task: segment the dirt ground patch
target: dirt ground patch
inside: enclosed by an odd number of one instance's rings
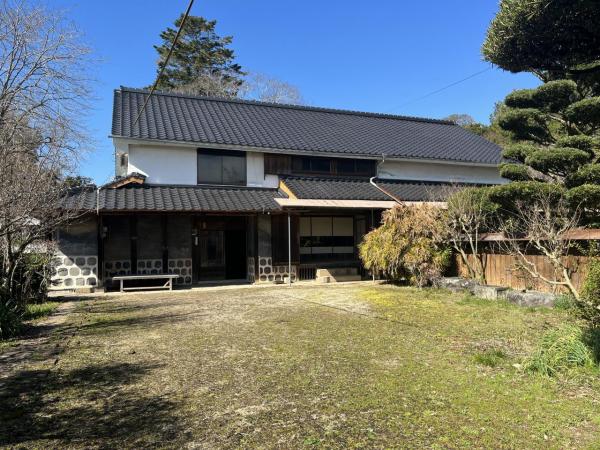
[[[124,448],[157,447],[198,448],[378,448],[401,447],[456,448],[578,448],[600,444],[597,435],[600,423],[599,386],[594,376],[583,374],[575,379],[552,380],[523,374],[512,366],[531,350],[542,331],[568,319],[564,312],[514,307],[503,303],[485,302],[442,291],[362,284],[346,285],[216,289],[91,297],[77,303],[75,309],[31,357],[8,370],[0,390],[0,446],[33,448]],[[499,348],[503,356],[493,368],[477,363],[476,354]],[[51,348],[59,348],[54,359],[40,357]],[[68,335],[68,345],[55,345]]]

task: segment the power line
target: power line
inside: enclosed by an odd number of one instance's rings
[[[146,98],[137,116],[131,127],[133,129],[137,123],[141,116],[150,98],[154,92],[158,83],[161,78],[179,38],[179,37],[191,10],[194,0],[190,0],[189,4],[179,27],[177,31],[176,35],[170,48],[166,58],[154,83],[151,89],[149,94]]]
[[[390,112],[403,107],[424,99],[434,95],[455,86],[471,79],[486,72],[490,71],[494,67],[490,66],[487,68],[474,73],[464,78],[449,84],[441,88],[437,89],[422,96],[414,99],[392,108],[385,112]]]

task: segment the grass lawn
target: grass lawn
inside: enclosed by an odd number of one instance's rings
[[[526,308],[468,298],[443,291],[368,285],[308,286],[188,291],[103,297],[82,302],[49,344],[63,348],[56,363],[33,358],[24,369],[0,381],[0,445],[38,448],[125,447],[214,448],[251,447],[278,448],[391,448],[582,448],[600,446],[600,382],[596,371],[553,379],[521,373],[514,365],[530,352],[542,332],[568,319],[565,312]]]

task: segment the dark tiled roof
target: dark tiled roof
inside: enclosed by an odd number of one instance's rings
[[[152,95],[139,121],[132,130],[132,125],[149,92],[121,87],[115,91],[113,114],[112,135],[120,137],[179,141],[200,144],[231,145],[302,152],[336,154],[350,154],[367,157],[374,157],[432,159],[477,163],[496,164],[500,162],[500,147],[450,122],[438,120],[310,107],[273,104],[249,101],[196,97],[158,92]]]
[[[214,211],[243,212],[275,211],[281,209],[273,198],[284,197],[278,190],[272,189],[239,187],[187,186],[134,185],[130,185],[115,189],[107,188],[101,189],[99,195],[101,212],[119,211],[147,211],[210,212]],[[96,210],[96,191],[84,191],[68,198],[65,206],[70,209],[79,209]]]
[[[284,183],[299,199],[358,200],[392,200],[392,198],[373,186],[368,179],[324,178],[300,177],[289,176],[282,178]],[[405,201],[443,201],[452,192],[466,185],[459,185],[447,183],[442,183],[395,180],[385,180],[379,179],[374,182],[395,198]]]
[[[377,185],[392,195],[396,199],[404,201],[445,201],[450,194],[467,186],[477,186],[479,185],[459,184],[461,185],[447,183],[435,182],[401,181],[376,180]]]
[[[62,203],[63,208],[70,210],[95,210],[97,201],[97,192],[95,188],[82,188],[73,190],[65,197]]]
[[[390,197],[371,185],[368,179],[328,178],[296,177],[284,177],[282,179],[286,186],[300,199],[326,199],[349,200],[375,200],[390,201]]]

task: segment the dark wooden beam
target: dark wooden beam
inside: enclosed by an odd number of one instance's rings
[[[130,254],[131,270],[131,274],[136,275],[137,273],[137,242],[138,238],[137,231],[137,216],[131,215],[129,218],[130,243]]]
[[[168,273],[168,261],[169,257],[168,246],[168,216],[164,214],[161,218],[162,245],[162,269],[163,273]]]

